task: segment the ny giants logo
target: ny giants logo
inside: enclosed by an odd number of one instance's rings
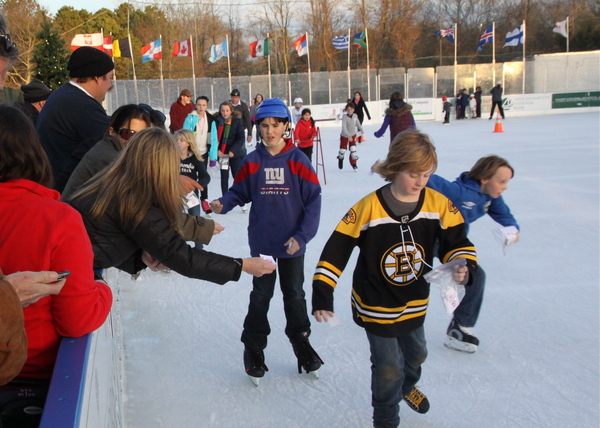
[[[264,168],[265,176],[265,184],[285,184],[284,168]]]

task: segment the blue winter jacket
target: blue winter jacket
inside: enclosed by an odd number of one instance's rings
[[[306,250],[306,245],[316,234],[319,226],[321,205],[321,187],[316,174],[308,158],[290,142],[279,154],[273,156],[261,144],[244,158],[233,185],[225,195],[219,199],[223,206],[221,214],[225,214],[234,207],[252,202],[248,230],[248,238],[252,257],[269,254],[275,258],[288,258],[303,255]],[[293,236],[300,246],[300,250],[293,255],[287,254],[285,244]]]
[[[427,184],[427,186],[445,195],[460,211],[465,221],[468,230],[470,224],[486,214],[490,215],[492,219],[503,226],[515,226],[520,229],[515,219],[501,196],[495,199],[490,196],[483,193],[478,182],[468,177],[464,171],[453,183],[435,174],[432,174]]]

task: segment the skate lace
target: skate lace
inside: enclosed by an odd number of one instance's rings
[[[471,328],[462,326],[463,325],[458,325],[459,330],[463,331],[461,332],[468,334],[466,335],[474,336],[473,332],[472,332]]]
[[[418,408],[421,403],[425,397],[423,393],[421,393],[419,389],[415,386],[411,392],[406,396],[404,398],[407,402],[417,408]]]
[[[298,360],[299,359],[303,365],[305,365],[313,361],[317,361],[322,362],[322,361],[308,341],[300,341],[293,344]]]
[[[264,363],[264,352],[260,351],[249,350],[249,360],[251,364],[253,367],[257,367],[265,369],[266,367]]]
[[[404,254],[407,260],[411,260],[411,259],[407,253],[404,237],[404,233],[407,232],[409,233],[411,241],[415,242],[410,226],[407,225],[405,230],[402,225],[400,225],[400,227],[402,243]],[[416,280],[418,276],[417,273],[413,268],[413,264],[412,263],[408,263],[409,266],[411,271],[415,278]],[[423,258],[423,263],[430,268],[433,268],[428,263],[427,264]]]

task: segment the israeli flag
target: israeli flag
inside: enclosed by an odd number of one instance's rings
[[[506,37],[506,41],[503,47],[510,46],[515,46],[522,45],[523,43],[524,33],[521,25],[512,31],[507,33]]]
[[[332,41],[333,45],[336,49],[343,50],[348,50],[349,48],[349,37],[346,33],[346,35],[338,36],[334,37]]]

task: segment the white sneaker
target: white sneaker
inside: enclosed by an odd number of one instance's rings
[[[245,213],[248,209],[248,208],[247,204],[246,204],[242,206],[242,211]]]

